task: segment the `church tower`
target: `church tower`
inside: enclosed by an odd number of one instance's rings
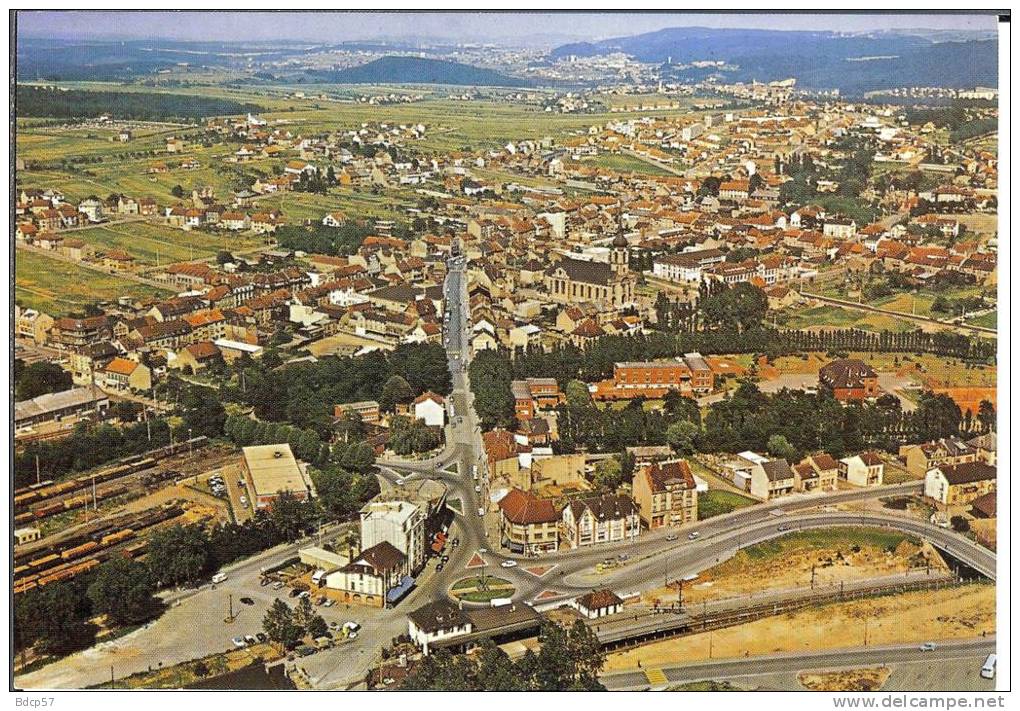
[[[616,237],[613,239],[610,254],[610,265],[613,272],[618,276],[622,276],[627,274],[629,270],[629,244],[627,238],[625,237],[622,216],[622,203],[618,213],[618,227]]]

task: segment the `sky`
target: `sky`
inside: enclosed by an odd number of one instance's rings
[[[591,40],[638,34],[668,27],[688,26],[800,30],[869,31],[888,29],[995,30],[995,15],[905,14],[838,14],[584,13],[555,14],[543,13],[369,13],[219,12],[23,11],[18,13],[18,33],[20,37],[155,38],[182,40],[273,40],[340,41],[382,39],[395,40],[445,40],[523,45],[545,45],[580,39]]]

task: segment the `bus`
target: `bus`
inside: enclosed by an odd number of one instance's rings
[[[986,659],[980,673],[980,677],[988,679],[994,679],[996,670],[997,656],[995,653],[990,653]]]

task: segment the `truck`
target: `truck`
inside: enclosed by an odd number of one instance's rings
[[[473,464],[475,465],[472,465],[472,471],[473,479],[476,480],[478,479],[478,468],[477,464]]]

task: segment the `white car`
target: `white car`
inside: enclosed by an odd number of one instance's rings
[[[517,562],[513,560],[504,560],[500,565],[504,568],[513,568],[517,566]]]
[[[235,647],[239,648],[243,648],[247,646],[247,644],[243,637],[238,636],[231,639]]]
[[[700,535],[699,532],[695,531],[696,532],[692,532],[688,535],[688,539],[692,541],[697,539]]]
[[[247,499],[245,495],[241,495],[239,498],[239,501],[241,505],[246,506],[247,504]]]
[[[930,642],[926,642],[921,644],[919,648],[920,651],[935,651],[937,648],[936,644]]]
[[[481,487],[476,485],[474,488],[474,489],[476,493],[480,493],[481,491]]]

